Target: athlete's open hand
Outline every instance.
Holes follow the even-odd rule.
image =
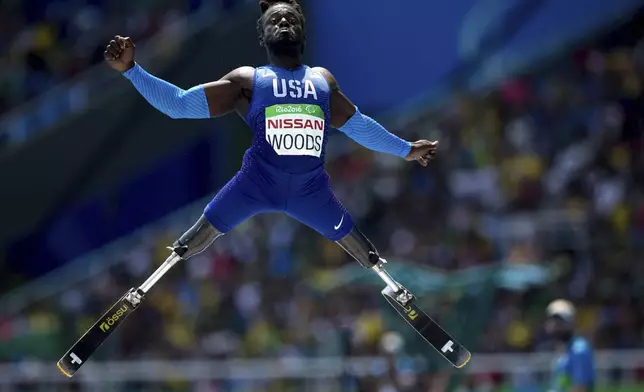
[[[419,140],[411,143],[412,145],[411,149],[409,153],[405,159],[408,161],[417,161],[423,166],[427,166],[429,161],[433,159],[435,156],[438,144],[438,141]]]
[[[117,35],[108,44],[104,53],[104,57],[109,66],[119,72],[124,72],[130,69],[135,65],[134,61],[135,45],[129,37],[122,37]]]

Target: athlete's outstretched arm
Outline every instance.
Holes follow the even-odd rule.
[[[138,64],[134,60],[135,46],[131,39],[117,36],[108,45],[104,54],[106,60],[111,67],[122,73],[126,78],[130,80],[137,90],[150,104],[163,113],[174,119],[182,118],[199,119],[208,118],[225,114],[235,109],[239,100],[244,97],[243,87],[239,80],[249,73],[250,67],[244,67],[236,69],[218,81],[200,85],[185,90],[154,76],[147,72]]]
[[[372,150],[399,156],[408,160],[416,160],[425,167],[428,160],[433,158],[436,150],[437,142],[432,142],[425,140],[421,140],[414,142],[408,142],[389,132],[381,125],[370,117],[363,114],[358,109],[342,92],[334,76],[324,68],[318,67],[313,69],[322,74],[329,84],[331,91],[330,103],[331,109],[331,125],[345,134],[361,145]]]
[[[153,106],[158,110],[174,119],[184,118],[193,119],[200,119],[214,117],[226,114],[234,110],[238,101],[242,96],[242,86],[236,82],[236,76],[245,70],[237,69],[217,81],[199,85],[185,90],[152,75],[145,71],[139,64],[135,64],[132,68],[122,74],[130,80],[139,93]]]

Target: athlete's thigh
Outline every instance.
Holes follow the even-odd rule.
[[[251,179],[251,175],[247,173],[239,172],[223,187],[206,207],[204,211],[204,215],[210,224],[223,233],[227,233],[246,220],[259,213],[275,211],[273,205],[268,199],[266,193],[271,190]]]
[[[289,194],[287,209],[287,214],[317,231],[331,241],[336,241],[342,239],[353,229],[354,223],[353,219],[346,209],[333,193],[326,173],[319,174],[319,177],[311,181],[307,181],[301,188],[292,190]]]

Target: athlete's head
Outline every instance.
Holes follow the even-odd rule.
[[[565,343],[569,342],[574,334],[575,307],[570,301],[559,299],[549,303],[546,312],[547,318],[545,326],[546,333],[556,340]]]
[[[259,5],[263,12],[257,24],[260,44],[265,47],[268,51],[277,56],[283,56],[296,57],[303,53],[306,41],[305,26],[305,18],[297,0],[284,0],[280,1],[270,0],[262,0]]]

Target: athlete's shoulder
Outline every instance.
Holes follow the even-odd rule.
[[[239,85],[246,90],[252,90],[253,83],[255,70],[253,67],[247,66],[242,66],[231,71],[227,74],[221,79],[235,83]]]
[[[310,67],[311,71],[321,76],[328,84],[331,90],[335,90],[339,89],[339,85],[338,85],[337,81],[331,72],[327,69],[323,67]]]
[[[231,71],[225,78],[231,79],[248,78],[253,78],[256,70],[254,67],[248,66],[241,66]]]
[[[265,79],[278,78],[280,75],[279,69],[273,69],[272,67],[268,66],[260,66],[256,68],[255,69],[255,75],[260,79]]]

